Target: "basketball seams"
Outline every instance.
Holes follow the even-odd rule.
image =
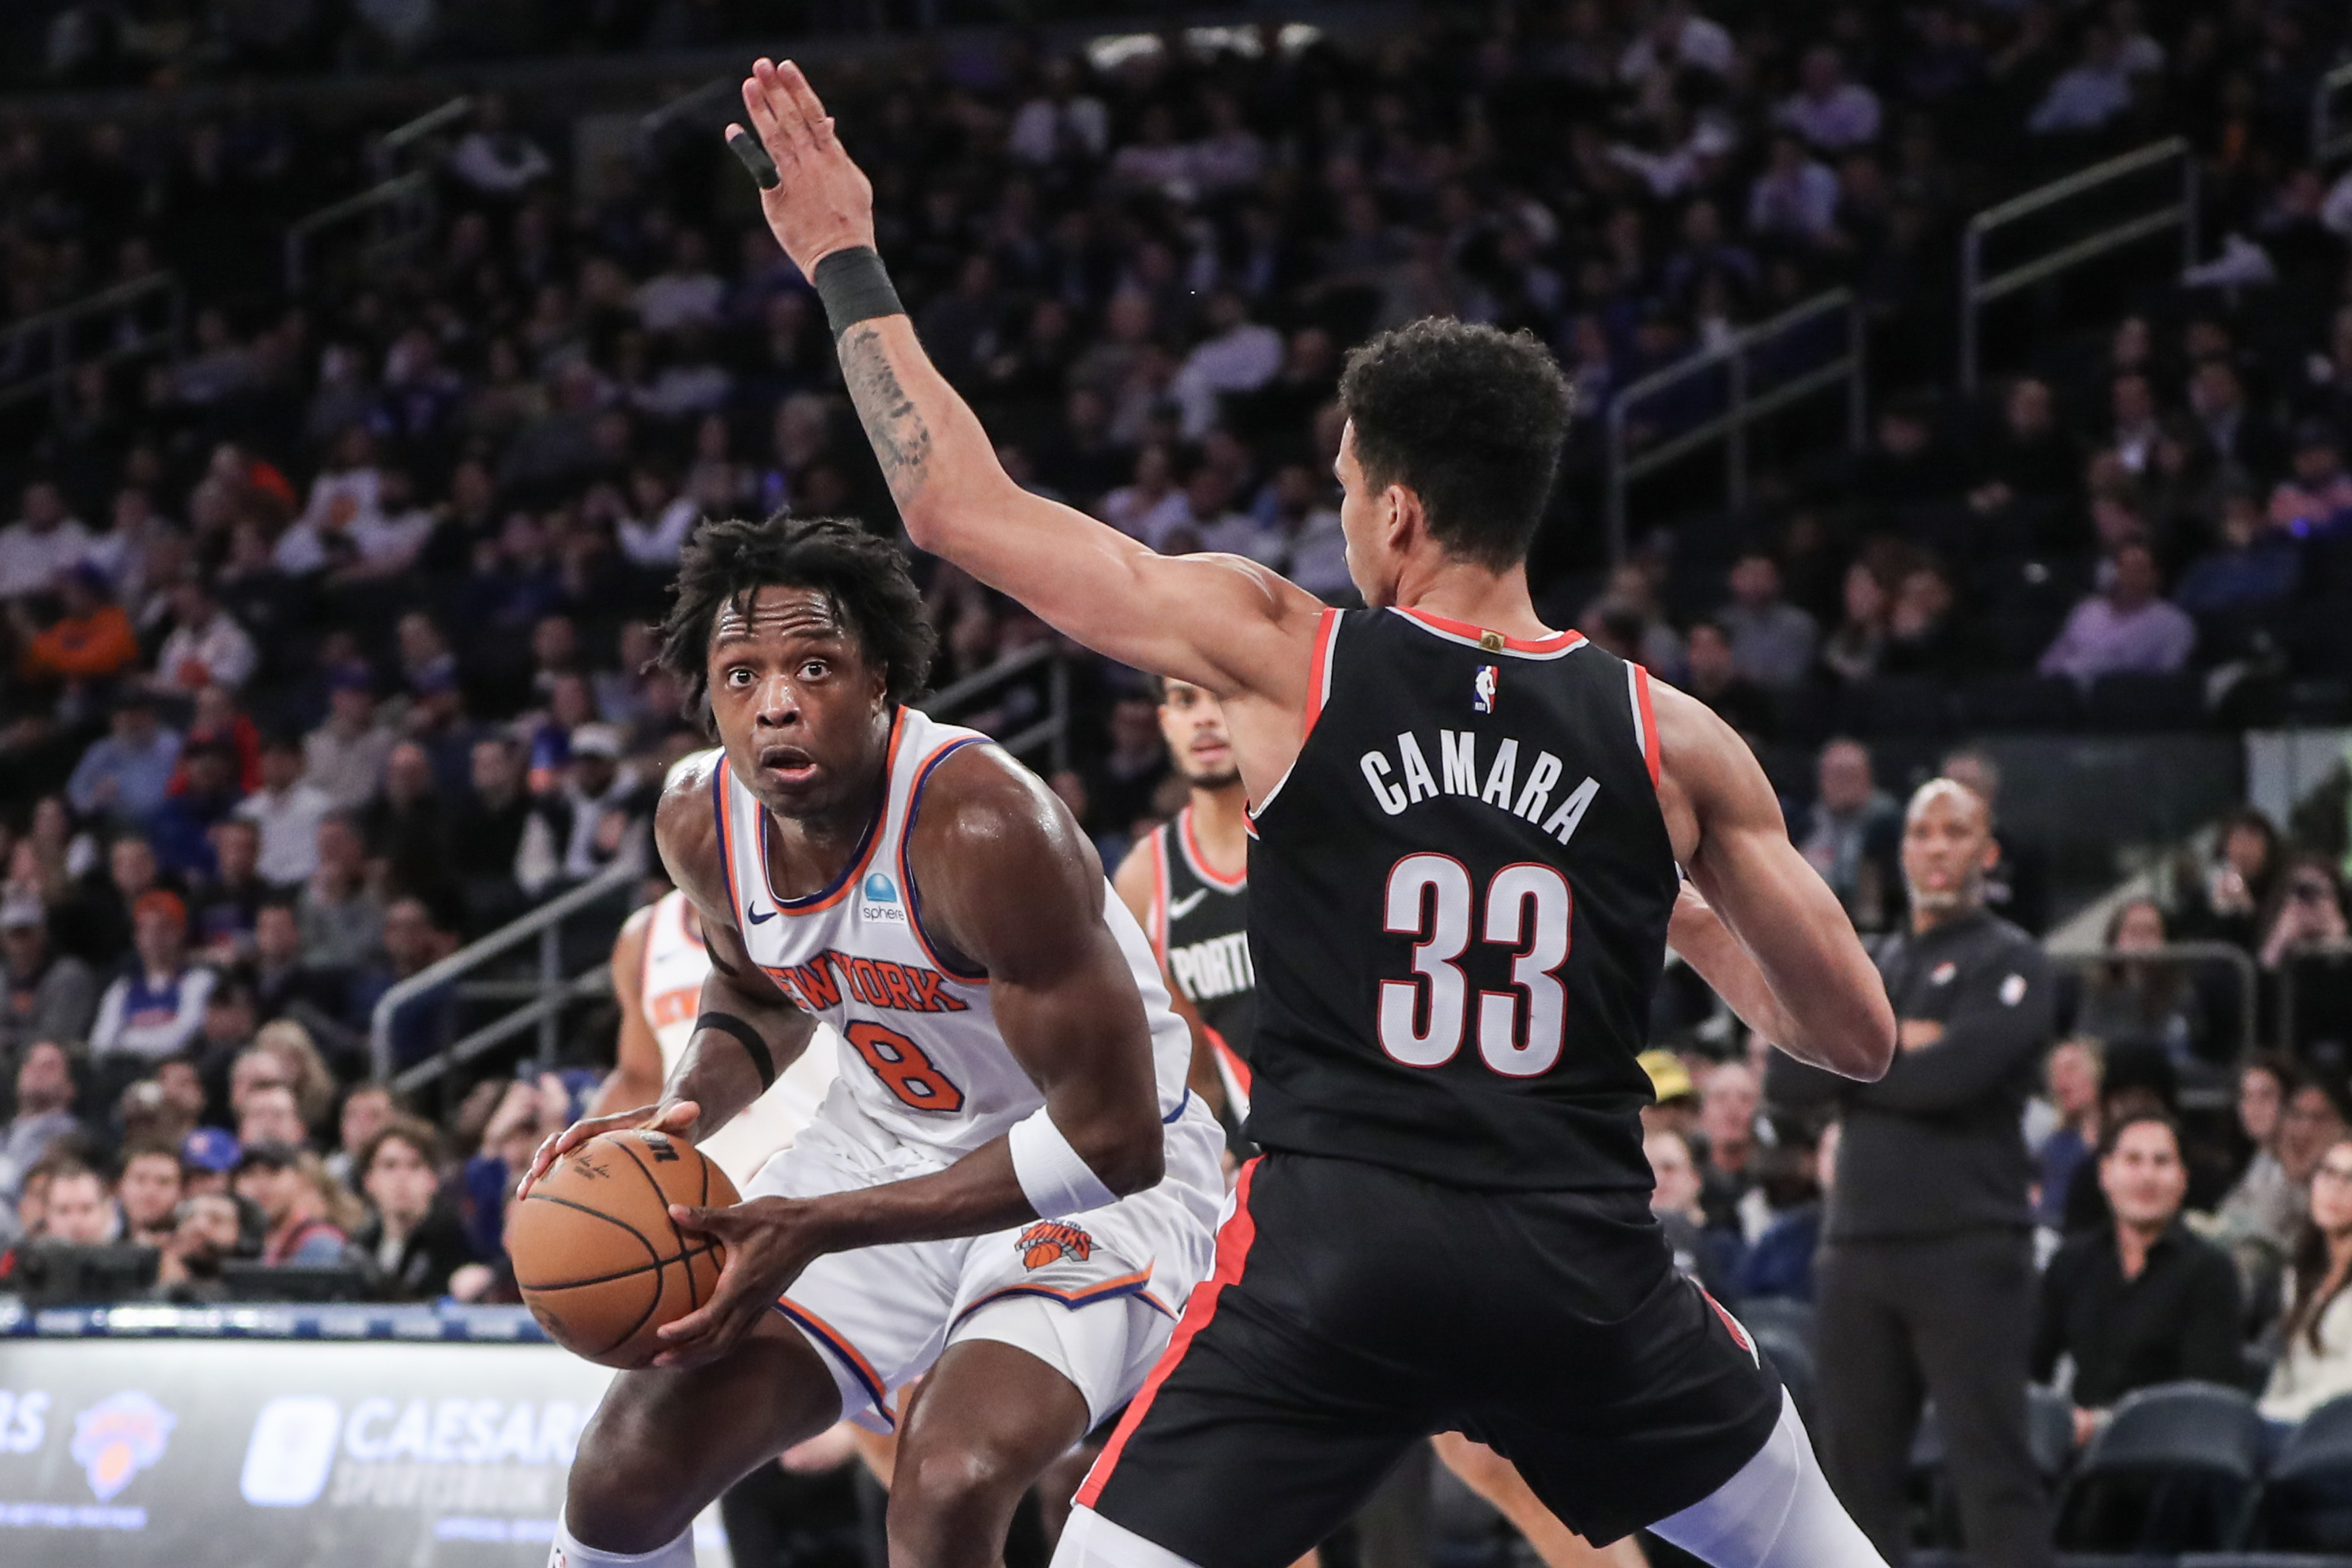
[[[614,1216],[574,1201],[535,1190],[525,1201],[545,1201],[603,1219],[629,1234],[646,1248],[651,1262],[628,1271],[625,1278],[650,1270],[655,1274],[654,1287],[645,1308],[626,1331],[595,1352],[591,1359],[609,1354],[633,1339],[657,1308],[663,1293],[660,1272],[663,1261],[652,1242],[635,1226]],[[524,1289],[518,1279],[518,1289]]]
[[[632,1224],[613,1215],[575,1201],[536,1189],[525,1197],[524,1202],[545,1202],[563,1206],[604,1221],[626,1232],[646,1248],[649,1264],[641,1267],[659,1267],[663,1260],[654,1243]],[[541,1287],[532,1286],[525,1288],[537,1289]]]
[[[661,1314],[667,1293],[666,1269],[673,1263],[684,1268],[691,1310],[703,1304],[698,1268],[706,1258],[715,1269],[723,1269],[723,1247],[716,1239],[698,1236],[690,1240],[667,1213],[673,1200],[642,1150],[618,1131],[601,1138],[624,1151],[646,1181],[671,1231],[676,1249],[666,1256],[648,1229],[588,1203],[537,1190],[525,1201],[542,1200],[601,1219],[629,1235],[646,1254],[646,1262],[586,1277],[541,1284],[520,1284],[530,1298],[605,1287],[648,1274],[654,1278],[642,1310],[622,1333],[599,1349],[574,1346],[587,1359],[616,1364],[604,1360],[642,1336],[646,1323]],[[698,1152],[699,1196],[708,1207],[714,1184],[708,1157]],[[579,1245],[593,1248],[593,1244],[583,1237]]]
[[[614,1135],[615,1145],[627,1152],[659,1201],[665,1223],[668,1225],[678,1249],[671,1258],[662,1260],[665,1268],[670,1261],[680,1264],[687,1279],[689,1294],[689,1311],[700,1306],[699,1293],[689,1258],[690,1244],[667,1213],[672,1200],[645,1159],[624,1135]],[[704,1197],[708,1196],[709,1165],[707,1157],[703,1157],[702,1179]],[[656,1304],[667,1285],[656,1289]]]
[[[550,1283],[527,1283],[518,1280],[519,1288],[541,1294],[574,1289],[617,1281],[650,1271],[657,1271],[677,1259],[665,1259],[635,1266],[606,1274]],[[684,1256],[689,1258],[715,1253],[719,1249],[714,1241],[697,1247]]]

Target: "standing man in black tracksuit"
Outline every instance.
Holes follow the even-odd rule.
[[[1839,1161],[1818,1275],[1819,1381],[1826,1469],[1843,1501],[1892,1564],[1906,1556],[1906,1468],[1924,1399],[1938,1407],[1967,1541],[1976,1560],[2013,1568],[2043,1568],[2051,1562],[2050,1513],[2028,1446],[2026,1393],[2033,1300],[2028,1165],[2019,1119],[2053,1028],[2053,985],[2045,956],[2029,935],[1984,909],[1984,875],[1999,858],[1987,802],[1951,779],[1936,779],[1911,798],[1901,853],[1911,900],[1908,930],[1887,939],[1874,956],[1898,1017],[1898,1055],[1884,1079],[1867,1085],[1840,1079],[1775,1054],[1767,1095],[1780,1107],[1835,1105],[1843,1121]]]

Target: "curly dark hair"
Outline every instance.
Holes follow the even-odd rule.
[[[715,736],[708,698],[708,654],[714,621],[723,606],[743,605],[762,587],[783,585],[822,591],[853,630],[866,657],[885,670],[885,700],[896,705],[924,691],[937,639],[902,552],[852,520],[779,514],[764,521],[730,519],[704,522],[683,549],[672,606],[661,627],[663,640],[656,662],[677,676],[685,689],[683,713]]]
[[[1548,349],[1530,333],[1428,318],[1381,334],[1350,353],[1339,385],[1340,400],[1354,426],[1357,458],[1374,487],[1402,484],[1419,495],[1433,537],[1449,553],[1493,570],[1505,570],[1525,559],[1549,495],[1572,411],[1573,392]]]

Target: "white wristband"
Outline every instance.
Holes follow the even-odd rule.
[[[1040,1218],[1053,1220],[1080,1214],[1115,1203],[1117,1197],[1073,1148],[1043,1107],[1015,1125],[1008,1135],[1008,1147],[1021,1189]]]

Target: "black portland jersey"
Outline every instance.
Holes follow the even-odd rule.
[[[1159,890],[1150,936],[1175,986],[1194,1007],[1205,1026],[1245,1062],[1250,1058],[1256,1017],[1256,979],[1247,938],[1247,875],[1226,880],[1211,872],[1200,850],[1189,804],[1173,821],[1155,829],[1151,841]]]
[[[1648,1189],[1638,1111],[1653,1097],[1638,1061],[1679,879],[1655,789],[1657,754],[1646,674],[1569,632],[1528,643],[1412,611],[1327,612],[1318,641],[1305,741],[1294,766],[1257,811],[1249,929],[1261,986],[1248,1136],[1266,1148],[1370,1162],[1467,1187],[1528,1189]]]

